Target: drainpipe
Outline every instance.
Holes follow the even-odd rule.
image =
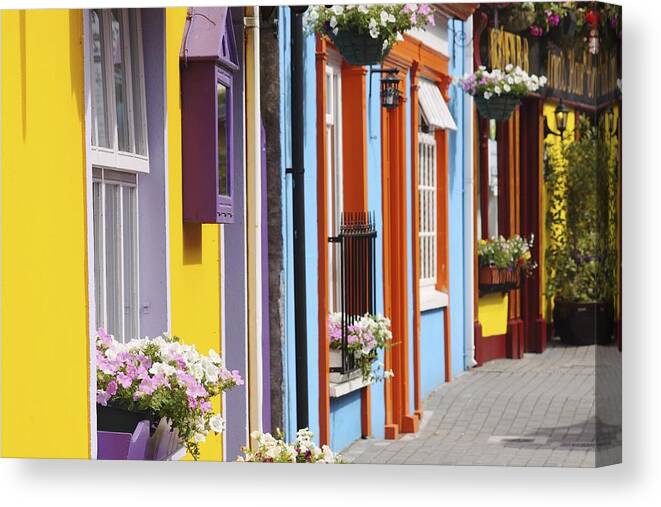
[[[474,172],[473,168],[474,118],[473,97],[462,93],[464,103],[463,112],[464,117],[463,126],[464,130],[463,157],[463,184],[464,228],[463,238],[464,242],[464,313],[465,335],[464,366],[474,367],[477,363],[475,359],[474,312],[474,271],[473,256],[475,239],[474,238]],[[469,37],[470,43],[464,48],[463,61],[464,73],[473,70],[473,48],[472,37]],[[472,18],[464,23],[455,20],[454,25],[462,23],[461,29],[472,32]]]
[[[262,431],[262,384],[262,317],[261,242],[262,238],[261,229],[261,131],[259,45],[259,6],[245,7],[244,23],[245,27],[245,62],[246,78],[245,93],[246,115],[245,123],[246,133],[246,197],[247,265],[248,287],[247,293],[248,313],[248,418],[250,431]]]
[[[291,171],[293,187],[293,258],[294,272],[295,328],[296,385],[297,429],[308,427],[308,367],[307,363],[306,266],[305,243],[305,199],[304,176],[304,83],[303,48],[304,40],[302,18],[307,6],[290,7],[292,19],[291,25],[292,67],[291,123],[292,135],[292,167]]]

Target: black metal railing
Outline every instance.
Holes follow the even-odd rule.
[[[342,316],[341,323],[341,367],[331,367],[331,372],[347,373],[355,368],[353,354],[348,354],[348,344],[349,328],[361,317],[367,313],[374,314],[376,303],[376,294],[375,285],[376,277],[375,250],[377,233],[375,225],[374,214],[370,212],[347,212],[341,214],[340,231],[337,236],[329,238],[329,242],[335,245],[339,261],[340,287],[339,310]]]

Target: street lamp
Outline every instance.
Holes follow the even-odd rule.
[[[387,109],[396,109],[400,105],[401,97],[399,87],[400,78],[396,77],[398,73],[398,69],[394,68],[389,68],[387,69],[372,69],[370,73],[378,73],[385,74],[381,81],[381,105]]]
[[[548,124],[548,119],[545,115],[544,122],[544,137],[550,134],[553,135],[560,136],[562,140],[567,127],[569,110],[561,98],[560,101],[556,108],[554,112],[556,128],[557,128],[558,132],[553,131]]]

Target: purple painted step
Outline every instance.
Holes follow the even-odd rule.
[[[105,460],[146,460],[147,446],[149,439],[149,421],[145,420],[138,424],[133,434],[119,432],[97,431],[97,458]]]

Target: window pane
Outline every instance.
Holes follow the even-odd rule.
[[[138,318],[137,275],[137,251],[136,247],[137,237],[137,210],[135,194],[135,188],[126,186],[122,188],[123,196],[123,248],[124,270],[124,311],[125,329],[124,334],[126,341],[138,337]]]
[[[94,266],[95,288],[95,298],[96,316],[95,325],[97,329],[106,326],[105,319],[105,295],[103,271],[103,254],[104,250],[103,239],[103,232],[102,195],[102,186],[100,182],[93,182],[93,225],[94,247]]]
[[[117,122],[118,149],[121,151],[130,151],[128,119],[128,108],[127,101],[125,57],[123,45],[125,35],[123,27],[123,12],[119,9],[111,9],[112,57],[115,92],[115,106]]]
[[[121,218],[119,201],[120,197],[120,186],[113,184],[105,184],[105,232],[106,274],[107,328],[118,340],[124,340],[122,323],[121,260],[121,247],[120,222]]]
[[[226,108],[227,88],[221,83],[217,81],[217,138],[218,160],[218,194],[225,196],[229,195],[228,190],[227,153]]]
[[[495,237],[499,235],[498,226],[498,143],[496,137],[496,124],[495,120],[490,120],[490,137],[488,141],[488,170],[489,174],[488,189],[488,194],[489,198],[488,205],[488,216],[489,222],[488,227],[489,233],[489,237]]]
[[[107,36],[103,30],[102,15],[100,10],[92,10],[91,14],[92,62],[92,142],[93,146],[110,147],[110,142],[108,132],[108,126],[106,96],[106,74],[104,64],[104,55]]]
[[[135,145],[135,153],[146,155],[146,133],[143,127],[147,127],[143,124],[144,105],[143,101],[144,97],[143,87],[144,85],[142,69],[141,65],[138,22],[139,18],[137,9],[129,9],[129,16],[130,38],[129,40],[131,53],[132,97]]]

